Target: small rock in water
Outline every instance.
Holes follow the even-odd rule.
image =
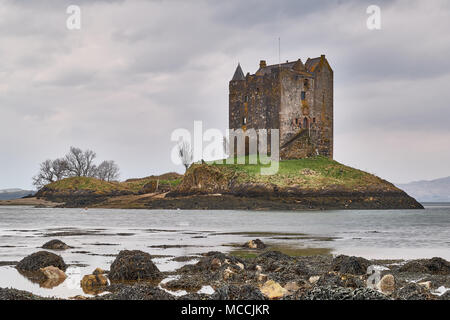
[[[63,271],[56,267],[52,266],[47,266],[49,267],[41,268],[40,271],[46,279],[66,279],[67,277],[65,273]]]
[[[383,276],[378,284],[379,285],[377,285],[381,292],[388,295],[392,294],[395,290],[395,279],[393,275],[392,274],[388,274],[384,276]]]
[[[272,280],[270,280],[265,283],[264,284],[260,289],[264,296],[265,296],[270,299],[279,299],[283,297],[287,292],[287,290],[283,288],[280,284]]]
[[[100,274],[96,275],[92,274],[90,275],[85,275],[82,279],[80,283],[82,288],[85,293],[90,294],[95,294],[101,292],[101,291],[97,290],[102,287],[104,287],[108,285],[108,281],[106,277],[104,275]]]
[[[43,280],[40,281],[40,286],[46,288],[52,288],[57,286],[61,284],[67,277],[64,271],[63,271],[56,267],[52,266],[50,266],[43,268],[39,269],[39,273]]]
[[[59,240],[55,239],[49,241],[42,246],[42,248],[46,249],[55,250],[65,250],[71,248],[68,245],[61,241]]]
[[[245,243],[243,247],[251,249],[262,249],[266,248],[266,246],[260,239],[257,239],[253,240],[249,240],[249,241]]]

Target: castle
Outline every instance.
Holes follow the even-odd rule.
[[[229,128],[246,130],[251,129],[279,129],[280,159],[296,159],[319,155],[333,158],[333,71],[324,55],[312,59],[308,58],[305,64],[300,60],[278,64],[268,65],[262,59],[256,73],[244,75],[239,63],[233,77],[229,84]]]

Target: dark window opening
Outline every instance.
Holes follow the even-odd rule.
[[[247,124],[247,118],[245,117],[243,117],[242,124],[245,125]]]
[[[246,102],[248,102],[249,98],[248,100],[248,95],[245,95],[244,100]]]
[[[316,123],[316,118],[313,118],[313,123]]]
[[[306,98],[306,93],[307,92],[303,91],[301,93],[301,100],[305,100]]]
[[[304,85],[305,89],[308,89],[309,87],[309,83],[308,79],[305,79],[304,81]]]

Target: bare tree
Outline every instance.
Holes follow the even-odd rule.
[[[38,188],[40,188],[47,184],[60,180],[66,177],[68,173],[68,169],[67,162],[63,159],[57,159],[53,161],[49,159],[41,163],[39,173],[33,177],[33,184]]]
[[[193,160],[193,152],[191,147],[189,143],[183,140],[178,145],[178,153],[182,163],[187,171],[187,169],[188,169],[191,164]]]
[[[68,176],[69,172],[69,167],[67,162],[66,159],[62,158],[60,158],[53,161],[52,162],[52,166],[54,175],[57,181],[63,179]]]
[[[49,183],[51,183],[55,181],[55,176],[52,167],[52,160],[48,159],[41,163],[39,173],[35,176],[33,178],[33,185],[40,189],[40,188]]]
[[[94,162],[96,155],[95,151],[89,150],[84,151],[79,148],[71,147],[69,152],[65,157],[54,160],[48,159],[40,164],[40,169],[37,175],[33,177],[33,184],[39,189],[48,184],[57,181],[70,177],[95,177],[105,181],[111,181],[119,179],[119,166],[113,161],[104,161],[97,167]]]
[[[95,176],[96,168],[95,164],[93,162],[96,157],[96,153],[90,150],[84,151],[79,148],[71,147],[69,153],[66,155],[65,159],[67,162],[69,174],[71,176],[82,177],[82,176],[86,177],[90,177]]]
[[[117,164],[113,161],[109,161],[103,161],[97,168],[96,173],[96,177],[101,180],[111,182],[109,181],[113,181],[118,180],[119,176],[119,168]]]

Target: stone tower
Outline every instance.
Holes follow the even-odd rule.
[[[244,75],[242,68],[238,65],[232,79],[229,83],[229,129],[236,129],[279,129],[280,141],[280,159],[296,159],[319,155],[333,158],[333,71],[324,55],[312,59],[308,58],[305,64],[300,60],[267,66],[266,61],[262,60],[256,73]]]

